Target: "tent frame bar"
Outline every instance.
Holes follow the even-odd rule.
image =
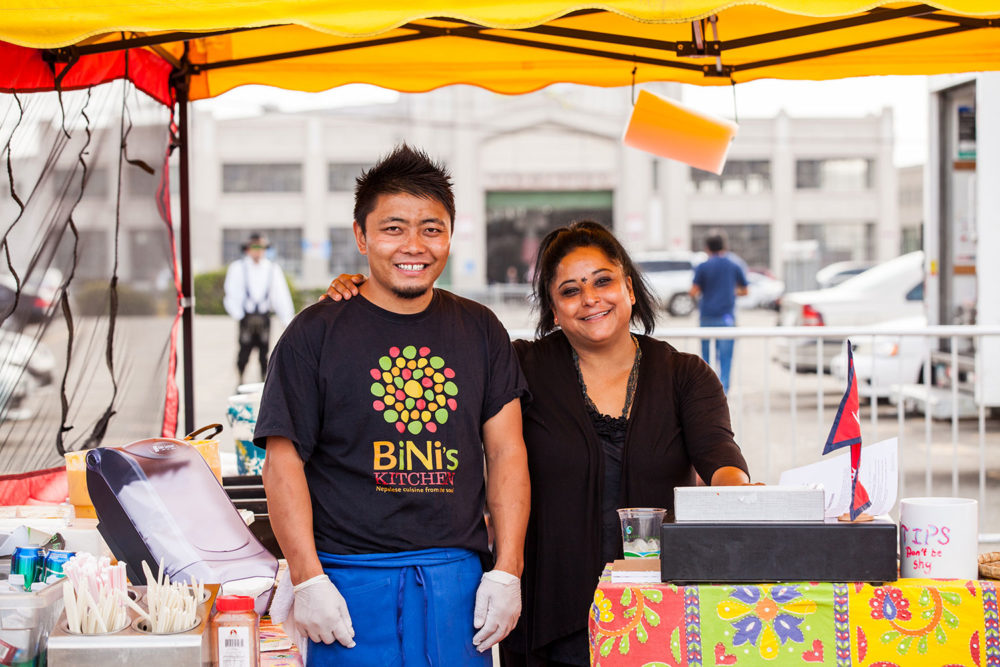
[[[195,429],[194,348],[194,335],[193,328],[195,307],[191,251],[190,167],[189,156],[190,143],[189,122],[189,91],[190,73],[187,67],[189,44],[185,41],[181,68],[175,70],[171,80],[179,110],[177,139],[179,150],[180,244],[181,294],[182,316],[184,392],[184,415],[185,433],[193,433]]]
[[[935,37],[972,30],[978,28],[956,25],[947,28],[876,40],[860,44],[837,47],[822,50],[775,58],[742,64],[734,67],[735,72],[744,71],[786,63],[799,61],[852,52]]]
[[[936,12],[935,8],[928,5],[914,5],[914,6],[882,11],[780,31],[726,41],[717,41],[707,40],[704,42],[707,55],[713,55],[724,50],[731,50],[776,41],[812,35],[867,24],[908,17],[922,17]],[[645,38],[637,38],[614,34],[549,25],[541,25],[516,30],[519,32],[526,32],[580,40],[660,50],[676,50],[680,56],[696,52],[693,46],[694,42],[678,42]],[[938,15],[939,20],[964,20],[964,17],[950,17]],[[445,21],[460,22],[456,19],[440,19]],[[466,25],[475,25],[463,22]]]
[[[322,54],[334,52],[354,50],[373,46],[449,36],[496,42],[616,60],[696,71],[702,70],[702,66],[697,64],[672,61],[650,57],[563,45],[552,44],[502,35],[483,32],[486,28],[467,24],[463,27],[455,28],[446,28],[410,23],[400,27],[417,31],[411,34],[339,45],[265,55],[247,58],[201,64],[191,64],[191,71],[196,74],[205,71]]]
[[[500,34],[483,32],[482,28],[470,26],[468,28],[448,29],[439,29],[444,31],[441,35],[455,36],[500,43],[531,47],[552,51],[570,53],[640,64],[647,64],[665,67],[695,71],[703,70],[700,64],[677,61],[673,61],[630,53],[623,53],[559,44],[553,44],[531,40]],[[530,32],[530,30],[520,31],[513,32]]]
[[[431,20],[460,24],[455,29],[412,22],[399,26],[415,33],[340,44],[208,63],[184,63],[190,76],[207,71],[347,51],[445,36],[451,36],[634,63],[694,71],[701,70],[706,77],[729,77],[738,72],[918,40],[980,28],[1000,27],[1000,21],[943,14],[930,5],[919,4],[895,9],[874,9],[862,15],[726,41],[719,40],[705,41],[701,50],[695,48],[694,42],[650,39],[549,25],[543,25],[514,30],[496,29],[446,17]],[[514,37],[503,32],[528,33],[600,44],[610,44],[676,53],[678,57],[720,56],[726,51],[908,17],[952,23],[952,27],[819,50],[735,65],[712,66],[565,44],[555,44]],[[107,42],[49,50],[57,59],[70,61],[81,56],[133,48],[154,47],[168,43],[210,36],[216,36],[279,27],[268,25],[200,33],[174,32],[133,37]],[[603,10],[592,9],[569,13],[562,18],[598,13]]]
[[[741,38],[731,40],[724,42],[724,49],[729,50],[763,44],[776,41],[808,36],[864,25],[911,17],[923,17],[936,11],[933,7],[926,5],[915,5],[913,6],[868,13],[856,16],[819,23]]]
[[[192,73],[196,74],[206,71],[296,58],[384,45],[426,39],[427,35],[418,33],[370,40],[346,44],[342,44],[295,51],[277,53],[238,59],[198,64],[193,62],[190,67]]]
[[[154,46],[178,42],[185,42],[185,48],[188,40],[208,37],[225,35],[264,29],[276,26],[265,26],[229,29],[199,33],[195,32],[170,32],[153,35],[135,36],[112,41],[63,47],[43,50],[47,53],[53,54],[58,61],[62,61],[75,57],[115,52],[124,50]]]
[[[874,10],[864,15],[729,41],[706,41],[704,45],[706,55],[720,55],[725,51],[771,42],[802,37],[862,25],[909,17],[953,23],[949,28],[910,34],[736,65],[712,66],[562,44],[554,44],[520,38],[496,32],[486,32],[494,29],[449,18],[434,19],[462,24],[456,28],[444,28],[416,23],[408,23],[399,27],[413,30],[417,33],[381,39],[204,64],[191,65],[193,73],[204,71],[342,51],[347,51],[393,43],[447,36],[461,37],[627,62],[694,71],[701,70],[706,77],[730,77],[735,73],[783,63],[800,61],[913,41],[981,28],[998,27],[1000,22],[990,19],[978,19],[940,14],[930,5],[915,5],[893,10]],[[509,32],[529,33],[641,48],[674,51],[680,56],[695,52],[692,42],[644,39],[555,26],[535,26]]]

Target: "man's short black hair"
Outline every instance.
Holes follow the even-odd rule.
[[[375,209],[379,197],[388,194],[406,194],[439,202],[448,212],[450,229],[454,226],[455,208],[451,177],[445,166],[430,159],[425,152],[410,147],[403,143],[356,179],[354,219],[364,232],[367,216]]]
[[[709,252],[716,253],[722,252],[726,246],[726,241],[725,234],[720,231],[715,231],[706,236],[705,245]]]

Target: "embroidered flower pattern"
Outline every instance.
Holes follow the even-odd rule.
[[[900,589],[889,586],[884,586],[875,590],[873,595],[869,602],[872,619],[879,620],[883,619],[891,621],[898,619],[902,621],[911,620],[911,613],[909,609],[909,600],[904,597]]]
[[[591,638],[592,664],[600,665],[600,658],[608,657],[617,644],[617,652],[622,655],[630,654],[633,639],[644,645],[649,639],[649,629],[658,626],[661,620],[660,614],[650,606],[663,602],[663,592],[657,589],[645,588],[634,588],[626,586],[622,589],[620,603],[623,610],[621,616],[622,622],[620,627],[609,627],[601,624],[614,622],[616,617],[612,610],[614,602],[606,598],[603,589],[596,590],[591,608],[591,616],[597,627],[597,631]]]
[[[960,607],[962,598],[956,591],[945,588],[924,587],[920,595],[913,600],[913,591],[908,590],[911,597],[907,598],[902,590],[891,586],[881,586],[873,590],[869,603],[872,619],[884,621],[891,628],[878,636],[882,645],[894,645],[897,653],[902,656],[907,655],[914,644],[918,654],[925,657],[931,649],[930,640],[943,647],[948,639],[948,629],[956,630],[959,626],[959,618],[949,607]]]
[[[730,622],[735,631],[732,642],[734,647],[747,643],[757,648],[762,659],[771,660],[777,658],[780,647],[788,642],[803,643],[804,637],[800,626],[806,615],[815,613],[817,607],[815,601],[804,598],[796,586],[775,585],[769,587],[743,586],[737,587],[728,598],[718,604],[717,611],[719,618]]]
[[[595,592],[594,600],[592,604],[591,611],[592,617],[598,622],[610,622],[614,620],[614,615],[611,611],[612,606],[612,602],[606,598],[603,591],[599,589]]]

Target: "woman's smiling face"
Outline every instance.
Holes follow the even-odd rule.
[[[612,260],[599,248],[593,246],[578,247],[565,255],[559,263],[553,279],[549,288],[556,322],[562,329],[572,344],[600,344],[628,332],[634,300],[631,281],[625,274],[621,266]]]

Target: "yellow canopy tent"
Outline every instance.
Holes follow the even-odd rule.
[[[232,2],[228,0],[194,0],[184,3],[113,2],[95,4],[78,0],[56,0],[43,4],[14,0],[1,11],[0,41],[45,50],[51,62],[72,62],[78,57],[132,47],[154,52],[175,67],[190,74],[190,99],[212,97],[240,85],[253,83],[314,92],[357,81],[411,93],[457,83],[475,84],[502,93],[524,93],[559,81],[614,87],[637,81],[671,80],[715,86],[761,78],[825,79],[876,74],[922,74],[997,69],[1000,61],[1000,1],[958,0],[928,4],[872,2],[868,0],[780,0],[764,3],[712,0],[660,3],[643,0],[610,0],[602,3],[520,0],[430,2],[426,0],[365,3],[342,0]]]
[[[187,180],[186,101],[215,96],[243,84],[263,84],[304,91],[318,91],[357,81],[408,92],[425,91],[454,83],[474,84],[500,93],[525,93],[559,81],[610,87],[663,79],[714,86],[765,78],[826,79],[879,74],[926,74],[1000,69],[1000,0],[955,0],[922,4],[860,0],[683,1],[611,0],[595,4],[561,0],[387,0],[365,3],[352,0],[189,0],[185,3],[114,0],[94,4],[88,0],[8,0],[0,10],[0,92],[82,88],[124,76],[165,105],[180,101],[181,161],[181,257],[184,306],[192,295]],[[193,430],[192,308],[184,307],[186,430]]]

